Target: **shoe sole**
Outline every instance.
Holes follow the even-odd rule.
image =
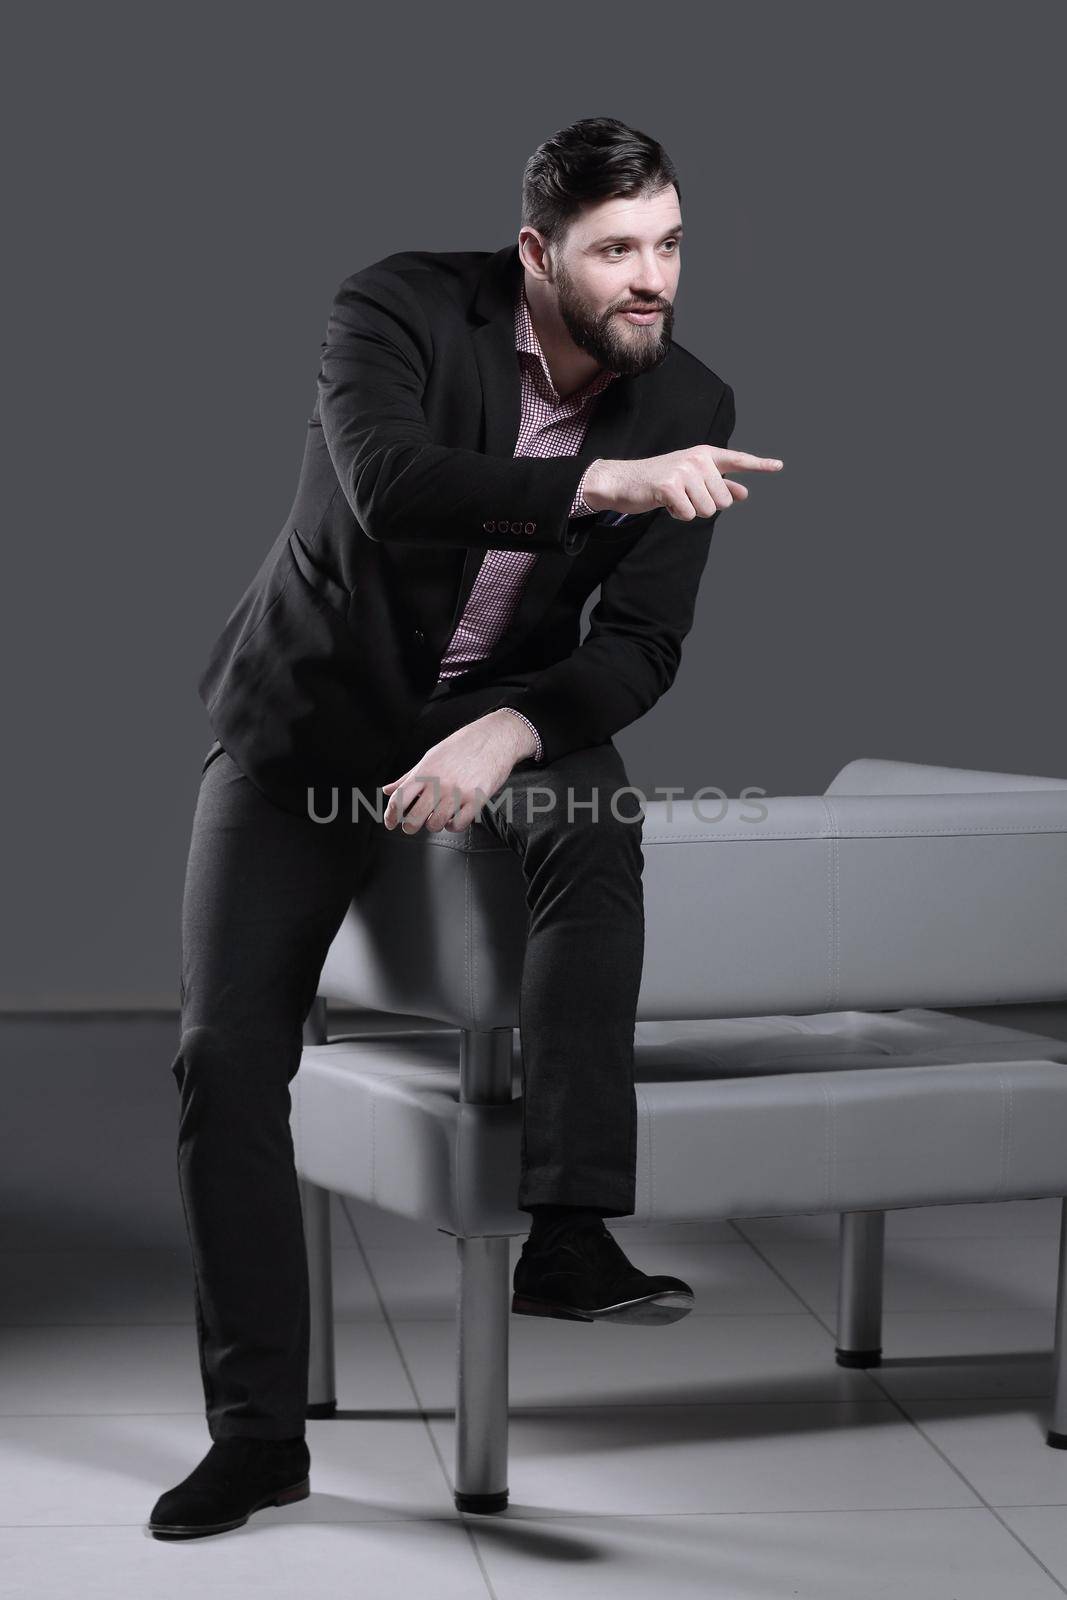
[[[147,1528],[154,1537],[164,1539],[188,1539],[216,1534],[243,1526],[254,1512],[273,1505],[286,1505],[308,1498],[310,1494],[310,1481],[308,1476],[299,1482],[284,1489],[274,1491],[249,1508],[248,1512],[233,1520],[215,1524],[188,1525],[148,1523]]]
[[[514,1293],[510,1310],[518,1314],[587,1322],[600,1321],[631,1324],[663,1324],[675,1322],[686,1315],[693,1307],[695,1297],[676,1291],[668,1291],[651,1296],[594,1309],[579,1309],[572,1306],[540,1300]]]

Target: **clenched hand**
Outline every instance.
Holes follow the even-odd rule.
[[[402,832],[415,833],[424,823],[429,831],[464,831],[484,804],[506,781],[517,761],[530,753],[532,739],[524,724],[506,710],[497,710],[475,720],[433,745],[411,769],[400,777],[382,785],[383,792],[391,796],[383,814],[384,825],[391,831],[403,817]]]

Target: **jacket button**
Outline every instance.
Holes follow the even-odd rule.
[[[515,521],[510,524],[510,530],[512,534],[520,534],[523,530],[523,525],[520,521]]]
[[[525,525],[525,533],[529,535],[535,531],[536,523],[532,521],[528,521]]]
[[[424,642],[425,638],[423,630],[415,628],[413,636],[416,641],[420,644]]]
[[[491,533],[496,531],[496,521],[491,519],[483,522],[483,530]]]

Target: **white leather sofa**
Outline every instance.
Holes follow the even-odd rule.
[[[877,1366],[881,1356],[881,1283],[884,1213],[893,1208],[1054,1196],[1062,1200],[1050,1445],[1067,1449],[1067,781],[860,758],[845,765],[822,795],[644,803],[646,949],[635,1042],[639,1132],[635,1215],[610,1223],[624,1245],[627,1224],[826,1211],[841,1216],[836,1358],[843,1366]],[[508,1339],[511,1289],[508,1236],[528,1232],[530,1215],[517,1209],[522,1078],[517,1002],[527,919],[521,861],[478,822],[463,833],[388,833],[328,954],[292,1090],[292,1125],[308,1246],[313,1308],[309,1416],[328,1416],[336,1407],[331,1314],[329,1192],[352,1196],[447,1232],[457,1238],[458,1312],[455,1501],[460,1510],[495,1511],[507,1505]],[[411,1019],[411,1028],[326,1039],[329,1000]]]

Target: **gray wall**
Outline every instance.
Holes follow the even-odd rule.
[[[1060,62],[1052,5],[454,6],[378,16],[348,5],[53,9],[9,27],[9,139],[19,142],[4,263],[6,438],[4,925],[2,1008],[175,1006],[181,885],[201,759],[211,736],[194,684],[212,640],[281,525],[292,499],[331,295],[347,272],[396,248],[495,249],[517,236],[521,165],[541,138],[580,115],[615,114],[662,139],[681,170],[686,236],[676,335],[735,387],[738,447],[785,458],[786,470],[720,519],[683,668],[670,696],[619,739],[634,784],[815,793],[857,755],[1067,776],[1062,738],[1063,436]]]

